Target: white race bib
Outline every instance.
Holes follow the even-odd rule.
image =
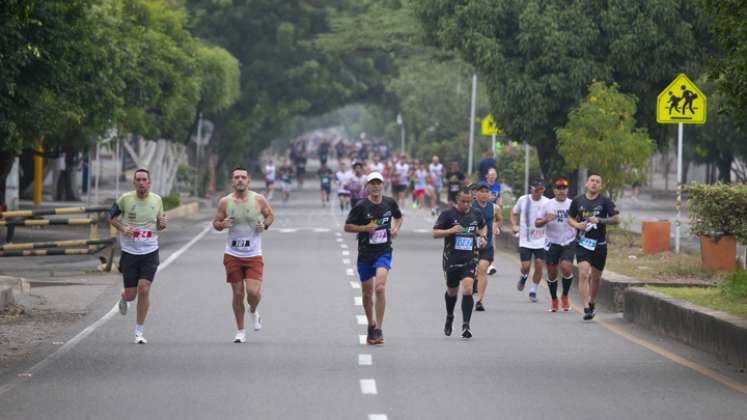
[[[597,240],[592,239],[584,237],[580,237],[582,238],[579,238],[579,245],[584,248],[588,250],[592,251],[596,250]]]
[[[134,241],[147,241],[152,240],[154,236],[154,232],[152,230],[146,229],[134,229],[133,233],[133,237],[132,237]]]
[[[231,242],[231,248],[235,249],[239,251],[244,251],[249,249],[251,245],[251,243],[249,239],[243,238],[239,238],[237,239],[233,239]]]
[[[455,249],[462,251],[473,251],[473,244],[474,238],[471,236],[457,236],[455,239]]]
[[[387,243],[388,239],[388,234],[387,229],[379,229],[373,232],[369,232],[369,244],[375,245],[376,244],[382,244]]]

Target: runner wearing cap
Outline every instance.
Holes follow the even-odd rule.
[[[485,181],[489,189],[491,202],[497,205],[499,210],[501,214],[501,223],[502,221],[502,216],[503,202],[501,192],[501,183],[497,178],[497,174],[496,169],[492,167],[488,169]],[[487,274],[491,275],[495,274],[497,270],[491,262],[487,270]]]
[[[486,246],[479,249],[478,255],[477,278],[476,284],[477,290],[477,301],[475,305],[475,311],[485,311],[483,301],[487,285],[487,279],[488,269],[492,264],[494,257],[493,239],[500,233],[500,227],[502,223],[502,213],[499,206],[493,203],[491,199],[491,193],[489,185],[485,182],[479,182],[476,187],[476,199],[472,201],[472,207],[481,213],[486,223]]]
[[[345,232],[357,234],[358,246],[357,268],[362,287],[362,301],[368,322],[367,337],[367,344],[384,344],[382,328],[386,303],[385,296],[385,289],[388,273],[391,268],[392,248],[392,240],[396,238],[403,222],[402,214],[396,201],[392,198],[383,196],[384,182],[383,176],[377,172],[373,172],[366,177],[366,188],[369,195],[352,208],[346,220],[344,228]]]
[[[570,305],[568,296],[573,279],[573,262],[576,250],[575,240],[577,231],[567,223],[568,211],[571,205],[571,200],[567,198],[569,183],[566,179],[560,178],[554,182],[554,192],[555,198],[547,202],[542,208],[535,223],[537,228],[545,227],[546,244],[545,248],[548,277],[548,286],[551,296],[550,312],[558,312],[559,302],[557,296],[557,285],[558,263],[562,276],[562,292],[561,301],[563,311],[570,311]]]
[[[521,263],[521,276],[516,288],[521,292],[524,288],[534,260],[534,266],[533,283],[530,290],[529,298],[532,303],[537,302],[537,286],[541,281],[545,255],[544,249],[545,245],[545,229],[536,227],[535,222],[541,208],[550,200],[542,195],[546,186],[540,181],[534,181],[530,187],[530,193],[520,197],[513,208],[510,216],[513,234],[519,234],[519,252]]]
[[[584,307],[584,320],[591,320],[595,315],[595,300],[599,287],[601,276],[606,264],[607,246],[606,225],[616,225],[620,223],[620,216],[613,201],[600,193],[602,186],[602,179],[600,175],[592,174],[587,180],[585,193],[573,199],[568,211],[568,223],[579,231],[576,253],[579,272],[579,289]]]
[[[452,207],[441,213],[432,230],[432,235],[435,239],[444,238],[444,244],[442,261],[446,282],[446,292],[444,297],[446,306],[446,319],[444,327],[444,335],[451,336],[457,297],[461,285],[462,298],[461,305],[463,319],[462,330],[462,338],[468,339],[472,337],[470,323],[474,302],[472,294],[476,268],[476,262],[475,255],[479,248],[486,246],[486,224],[481,212],[471,207],[472,198],[470,190],[464,187],[456,192],[456,199]]]

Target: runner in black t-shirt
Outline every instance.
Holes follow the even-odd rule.
[[[333,176],[334,176],[332,170],[327,167],[326,164],[322,164],[318,172],[320,180],[320,191],[322,204],[322,208],[328,205],[330,201],[329,197],[331,192],[331,188]]]
[[[395,200],[383,196],[383,176],[377,172],[371,172],[366,179],[366,187],[368,191],[368,197],[363,199],[352,208],[345,222],[344,231],[350,233],[357,233],[358,247],[357,267],[362,287],[362,297],[364,309],[368,320],[367,344],[383,344],[384,340],[382,330],[385,307],[385,287],[389,270],[391,269],[392,239],[396,239],[403,221],[402,214]],[[374,289],[376,293],[375,314],[373,297]]]
[[[455,202],[458,193],[464,185],[465,177],[464,173],[459,170],[459,162],[455,161],[451,163],[450,170],[446,174],[447,185],[448,199],[449,203]]]
[[[576,255],[579,274],[579,288],[584,306],[584,320],[592,320],[595,314],[595,300],[599,287],[601,276],[606,263],[607,249],[606,225],[615,225],[620,223],[620,215],[611,199],[599,194],[602,187],[602,177],[593,173],[588,179],[585,185],[587,191],[573,200],[568,211],[568,223],[579,231]]]
[[[474,302],[472,294],[477,262],[477,249],[486,246],[486,223],[481,213],[477,210],[471,207],[471,193],[467,188],[463,188],[457,192],[454,206],[441,214],[433,228],[432,234],[435,239],[444,238],[443,263],[447,286],[445,297],[447,315],[443,332],[448,336],[452,334],[453,314],[457,299],[460,283],[462,291],[462,313],[463,317],[462,338],[471,338],[470,321]]]

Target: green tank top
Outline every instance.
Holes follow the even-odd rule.
[[[238,225],[247,225],[253,229],[255,228],[256,224],[260,219],[260,214],[256,209],[256,197],[254,192],[248,191],[248,199],[244,202],[237,201],[232,194],[228,196],[227,210],[226,210],[228,217],[233,218],[233,224],[235,228]]]
[[[237,201],[232,194],[228,196],[226,213],[228,217],[233,218],[233,225],[229,228],[225,252],[236,257],[250,257],[257,256],[262,254],[261,245],[261,236],[256,231],[256,225],[261,219],[261,215],[256,208],[256,193],[249,191],[247,200],[244,202]]]

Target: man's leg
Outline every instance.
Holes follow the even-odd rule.
[[[562,276],[562,294],[561,299],[562,307],[564,311],[570,311],[570,303],[568,297],[573,280],[573,264],[572,260],[560,260],[560,272]]]
[[[377,325],[378,330],[382,328],[386,304],[386,298],[385,294],[388,271],[385,267],[378,267],[376,270],[376,275],[374,279],[375,296],[376,296],[375,304]]]
[[[138,283],[137,292],[137,314],[136,319],[137,325],[142,326],[145,321],[149,307],[149,296],[151,281],[144,279],[139,279]]]
[[[544,263],[543,259],[534,254],[534,272],[532,278],[533,282],[530,289],[529,297],[531,302],[537,302],[537,288],[542,278]]]
[[[550,311],[555,313],[558,309],[559,304],[558,302],[557,291],[558,285],[557,280],[557,276],[558,272],[556,264],[550,264],[548,263],[547,267],[548,277],[547,282],[551,297],[551,306]]]
[[[602,274],[603,272],[595,267],[591,267],[590,295],[589,299],[590,305],[595,303],[599,288]]]
[[[527,255],[526,248],[520,248],[519,253],[521,262],[520,269],[521,276],[519,281],[517,284],[517,290],[523,291],[531,268],[531,254]]]
[[[480,306],[482,306],[482,301],[484,297],[487,285],[487,271],[490,261],[481,259],[478,264],[477,277],[478,278],[477,285],[477,301]],[[480,308],[476,310],[481,310]]]
[[[374,311],[374,303],[373,299],[374,285],[374,278],[370,278],[362,282],[362,302],[363,306],[368,322],[369,328],[376,328],[376,321]]]
[[[245,286],[243,281],[239,281],[230,283],[232,290],[232,306],[235,317],[236,324],[237,326],[237,330],[242,331],[245,329],[244,319],[245,311],[244,300],[246,292],[245,291]]]
[[[448,287],[451,285],[448,285],[444,296],[445,302],[446,311],[447,315],[444,330],[445,335],[450,336],[452,332],[452,327],[454,316],[454,311],[456,304],[459,288],[458,284],[454,287]]]
[[[259,331],[261,328],[261,322],[260,315],[257,309],[261,299],[261,280],[248,278],[246,281],[247,302],[249,305],[250,314],[252,317],[252,326],[255,331]]]
[[[472,293],[473,283],[474,279],[470,277],[466,277],[461,280],[462,292],[462,301],[461,303],[463,319],[462,334],[462,338],[471,338],[472,336],[470,329],[470,322],[474,304]]]
[[[590,284],[589,286],[590,278],[590,273],[591,267],[589,261],[582,261],[578,263],[579,279],[579,290],[581,297],[581,303],[586,307],[589,302]]]

